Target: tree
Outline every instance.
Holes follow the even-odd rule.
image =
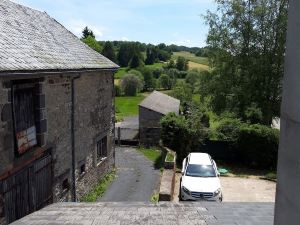
[[[167,89],[168,89],[168,90],[172,88],[172,85],[170,77],[166,74],[162,74],[159,78],[159,82],[162,88]]]
[[[151,90],[155,89],[155,85],[156,83],[151,70],[145,67],[145,68],[141,69],[143,70],[141,71],[144,77],[144,90],[147,91],[153,91]]]
[[[180,71],[187,71],[188,69],[188,60],[187,60],[183,57],[179,56],[177,59],[176,64],[176,68]]]
[[[81,40],[91,48],[100,53],[102,49],[101,45],[99,44],[93,36],[88,36],[88,37]]]
[[[175,98],[179,99],[181,101],[182,105],[186,104],[190,104],[188,103],[192,102],[192,91],[190,85],[189,85],[183,81],[178,81],[171,93],[171,95]]]
[[[140,55],[136,52],[135,52],[132,57],[129,63],[129,67],[132,68],[137,68],[141,66],[143,66],[143,62],[140,57]]]
[[[95,40],[95,36],[92,30],[91,30],[86,26],[82,32],[82,39],[86,39],[87,38],[90,36],[94,38]]]
[[[191,86],[192,90],[193,94],[196,86],[196,85],[198,82],[200,78],[200,75],[198,71],[193,71],[195,70],[188,72],[186,78],[185,77],[185,82],[187,83]]]
[[[142,84],[140,80],[137,76],[130,74],[126,74],[128,75],[123,76],[121,80],[121,88],[124,93],[125,96],[136,96],[137,92],[141,90]]]
[[[105,42],[102,52],[102,55],[106,57],[111,60],[111,61],[116,62],[116,57],[115,52],[113,46],[111,42],[107,41],[108,42]]]
[[[150,65],[154,64],[157,56],[156,55],[155,49],[152,47],[148,47],[146,53],[146,58],[145,63],[146,65]]]
[[[139,59],[139,60],[143,61],[143,57],[139,48],[137,44],[136,43],[132,43],[124,42],[120,45],[119,53],[118,51],[118,57],[117,55],[119,65],[123,67],[127,67],[132,59],[134,55],[138,55]]]
[[[246,118],[245,114],[248,108],[254,104],[262,113],[262,122],[267,125],[271,124],[272,118],[279,115],[281,98],[284,57],[286,37],[288,4],[288,0],[280,0],[276,1],[272,0],[257,1],[245,0],[216,0],[218,7],[218,13],[213,13],[209,12],[206,16],[206,21],[210,28],[207,40],[210,49],[213,49],[214,53],[209,56],[213,67],[211,83],[209,85],[212,98],[212,106],[220,111],[225,110],[235,111],[242,118]]]

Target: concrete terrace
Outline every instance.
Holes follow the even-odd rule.
[[[198,202],[176,203],[160,203],[154,204],[148,203],[121,202],[117,203],[59,203],[51,205],[24,218],[11,224],[14,225],[103,225],[131,225],[135,224],[172,225],[176,224],[181,225],[269,225],[273,225],[274,207],[274,203],[221,203]]]

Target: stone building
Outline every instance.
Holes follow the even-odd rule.
[[[0,0],[0,11],[0,120],[0,224],[9,223],[53,202],[78,200],[91,189],[105,173],[114,167],[114,135],[113,74],[118,66],[84,44],[74,35],[47,14],[6,0]]]
[[[167,95],[157,91],[154,91],[146,98],[139,104],[139,126],[140,144],[147,146],[154,146],[159,144],[161,132],[161,128],[160,121],[163,116],[169,113],[174,112],[175,114],[179,114],[180,101]]]

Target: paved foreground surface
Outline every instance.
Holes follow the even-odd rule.
[[[103,197],[99,199],[99,201],[114,202],[126,201],[149,202],[152,194],[159,188],[160,176],[160,171],[153,168],[153,162],[149,161],[145,156],[138,152],[135,148],[127,147],[116,147],[116,157],[117,177],[113,183],[108,187],[107,191]]]
[[[275,202],[276,183],[272,181],[263,180],[258,178],[249,178],[227,177],[220,177],[221,182],[223,194],[223,202]],[[177,202],[179,201],[180,182],[181,174],[176,172],[176,180],[174,194],[174,201]]]
[[[273,225],[273,219],[274,203],[208,203],[204,202],[200,203],[160,203],[156,204],[144,203],[126,203],[121,203],[60,203],[52,205],[30,215],[12,224],[15,225],[94,225],[134,225],[134,224],[172,225],[176,224],[181,225],[268,225]]]
[[[221,177],[221,182],[222,188],[224,195],[224,201],[229,202],[275,202],[276,183],[272,181],[269,181],[256,178],[245,178],[225,177]]]

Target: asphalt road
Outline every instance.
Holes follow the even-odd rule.
[[[149,202],[153,192],[158,188],[160,179],[160,171],[154,169],[152,162],[148,160],[145,156],[138,152],[135,148],[127,147],[116,147],[116,157],[117,177],[108,188],[106,192],[103,197],[98,200],[100,202],[117,202],[126,201],[145,202]]]

